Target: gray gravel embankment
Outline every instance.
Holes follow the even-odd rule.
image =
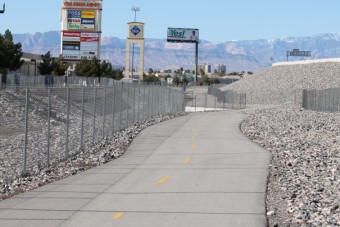
[[[329,88],[340,87],[340,62],[320,62],[318,63],[275,66],[264,69],[252,75],[247,75],[241,80],[224,87],[220,90],[237,90],[247,92],[247,102],[253,104],[281,104],[291,102],[291,103],[298,102],[301,98],[302,93],[301,89],[325,89]]]
[[[241,128],[244,133],[252,140],[260,145],[272,153],[273,157],[270,167],[270,174],[267,189],[267,214],[270,226],[340,226],[340,113],[326,113],[309,111],[294,107],[277,107],[279,108],[263,109],[249,112],[250,116],[242,123]]]

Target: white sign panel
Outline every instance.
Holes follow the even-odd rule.
[[[64,41],[76,41],[80,42],[80,37],[65,37],[64,35],[63,40]]]
[[[167,35],[167,41],[170,42],[190,42],[194,43],[199,41],[199,31],[198,29],[180,28],[168,28]]]
[[[99,34],[97,33],[92,33],[68,32],[64,32],[62,38],[63,41],[62,44],[63,55],[65,59],[70,60],[79,60],[84,57],[91,59],[95,56],[97,57],[99,52]]]
[[[86,38],[98,38],[99,36],[99,34],[97,33],[81,33],[81,37]]]

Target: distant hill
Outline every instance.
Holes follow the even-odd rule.
[[[340,35],[329,33],[307,37],[293,37],[271,40],[250,40],[228,41],[221,43],[215,43],[203,40],[199,45],[199,63],[220,64],[226,64],[228,72],[237,71],[257,71],[271,65],[271,59],[275,62],[286,61],[286,51],[296,49],[312,51],[312,55],[311,59],[332,58],[340,57]],[[193,69],[194,65],[194,44],[173,43],[169,43],[164,39],[146,39],[145,54],[145,71],[149,68],[158,69],[177,69],[181,67],[188,69]],[[14,38],[15,42],[21,42],[24,51],[39,54],[43,54],[50,50],[53,56],[58,56],[60,49],[60,33],[56,31],[31,34],[14,34]],[[102,42],[102,59],[108,60],[114,65],[120,65],[125,66],[125,44],[126,40],[115,37],[103,37]],[[290,60],[297,60],[302,59],[294,57]],[[135,52],[138,53],[138,48]]]

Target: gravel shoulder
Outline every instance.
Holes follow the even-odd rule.
[[[250,116],[241,124],[241,130],[252,140],[272,153],[273,158],[270,167],[270,174],[267,187],[267,197],[266,201],[269,226],[340,226],[340,121],[340,113],[326,113],[309,111],[296,107],[291,106],[289,107],[278,107],[246,111]]]

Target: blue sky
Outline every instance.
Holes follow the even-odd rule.
[[[145,22],[145,38],[166,38],[167,27],[200,28],[200,38],[214,42],[223,42],[231,40],[245,40],[282,38],[290,36],[307,36],[332,32],[340,35],[340,0],[284,0],[280,1],[272,0],[212,0],[208,1],[180,0],[163,1],[159,0],[103,0],[103,25],[102,30],[104,36],[113,36],[121,38],[125,38],[127,34],[127,22],[133,21],[134,13],[130,10],[131,6],[138,6],[142,9],[137,15],[137,21]],[[0,0],[0,6],[6,2],[6,14],[0,14],[0,32],[3,33],[8,28],[14,33],[30,33],[60,30],[60,16],[61,0]]]

